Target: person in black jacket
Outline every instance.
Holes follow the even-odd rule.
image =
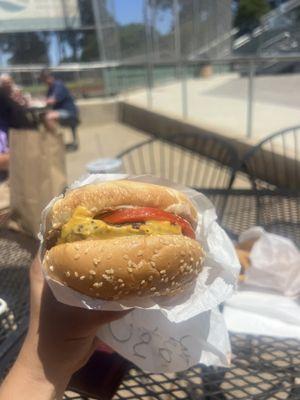
[[[0,181],[6,179],[9,165],[9,157],[8,138],[9,128],[23,129],[30,128],[34,128],[36,127],[35,123],[31,120],[27,114],[25,107],[21,105],[10,97],[8,90],[4,87],[0,86]]]

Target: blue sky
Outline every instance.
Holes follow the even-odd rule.
[[[144,23],[144,10],[143,6],[144,0],[115,0],[115,8],[116,18],[117,22],[123,25],[134,23]],[[163,34],[169,31],[172,21],[172,17],[171,12],[166,11],[158,14],[157,24],[156,28]]]
[[[142,22],[143,20],[143,0],[115,0],[115,5],[116,17],[117,21],[121,24],[127,24],[131,23]]]

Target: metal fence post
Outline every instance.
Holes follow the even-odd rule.
[[[181,66],[181,84],[182,102],[182,112],[183,118],[187,118],[188,116],[188,99],[187,82],[186,69],[184,64],[182,61]]]
[[[147,104],[149,108],[152,108],[153,104],[152,94],[153,78],[153,47],[151,31],[151,27],[150,25],[148,11],[149,13],[149,0],[144,0],[144,20],[146,40],[146,58],[147,62],[146,67],[147,94]]]
[[[255,65],[255,61],[250,61],[249,65],[249,69],[248,90],[248,97],[247,118],[247,138],[251,138],[252,137],[253,123],[253,105],[254,85]]]

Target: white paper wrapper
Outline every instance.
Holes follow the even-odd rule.
[[[252,290],[247,289],[236,293],[231,299],[227,301],[224,310],[224,315],[227,326],[232,332],[245,333],[255,335],[262,335],[278,337],[293,338],[300,340],[300,306],[299,301],[293,299],[273,292],[259,291],[260,289]]]
[[[253,239],[257,239],[252,248],[250,254],[251,268],[247,269],[245,275],[245,284],[268,289],[274,290],[292,298],[299,298],[300,294],[300,251],[290,239],[271,233],[269,233],[260,227],[253,227],[242,234],[239,239],[240,242]]]
[[[134,307],[135,309],[123,319],[100,328],[98,334],[99,338],[144,370],[151,372],[173,372],[186,369],[199,362],[209,365],[227,366],[230,359],[230,347],[226,327],[222,316],[217,309],[218,305],[230,297],[235,287],[240,268],[236,253],[230,240],[226,234],[217,223],[215,210],[212,204],[205,196],[198,192],[151,176],[131,176],[130,180],[154,183],[174,188],[186,194],[194,203],[198,210],[199,221],[196,233],[197,240],[201,242],[206,254],[203,270],[197,279],[193,288],[188,294],[174,297],[168,301],[150,297],[121,302],[96,300],[83,295],[47,277],[48,282],[57,300],[66,304],[89,309],[117,311]],[[92,174],[73,184],[70,188],[74,188],[88,184],[117,179],[124,179],[125,175],[108,175]],[[42,216],[41,232],[44,231],[46,215],[54,200],[45,209]]]

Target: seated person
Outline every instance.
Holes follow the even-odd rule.
[[[26,113],[26,108],[18,103],[10,96],[10,92],[6,86],[1,85],[0,88],[0,181],[4,179],[7,175],[8,168],[9,164],[9,159],[8,136],[9,128],[24,129],[30,128],[28,129],[37,128],[34,122],[30,120]]]
[[[20,104],[20,105],[25,107],[28,106],[28,101],[24,94],[23,93],[20,87],[16,85],[14,81],[10,75],[5,73],[0,76],[0,85],[2,88],[8,95],[11,99]]]
[[[1,125],[0,127],[0,182],[6,179],[8,175],[9,163],[9,152],[7,138],[7,133],[1,129]]]
[[[78,120],[78,111],[73,98],[68,90],[61,80],[56,79],[50,71],[45,68],[41,73],[40,78],[48,87],[47,96],[47,105],[52,107],[52,110],[47,112],[45,116],[45,124],[47,129],[51,131],[55,131],[57,122],[63,125],[70,125],[67,123],[72,121],[76,123]],[[72,130],[73,136],[73,145],[77,145],[77,141],[76,134],[75,130]]]

